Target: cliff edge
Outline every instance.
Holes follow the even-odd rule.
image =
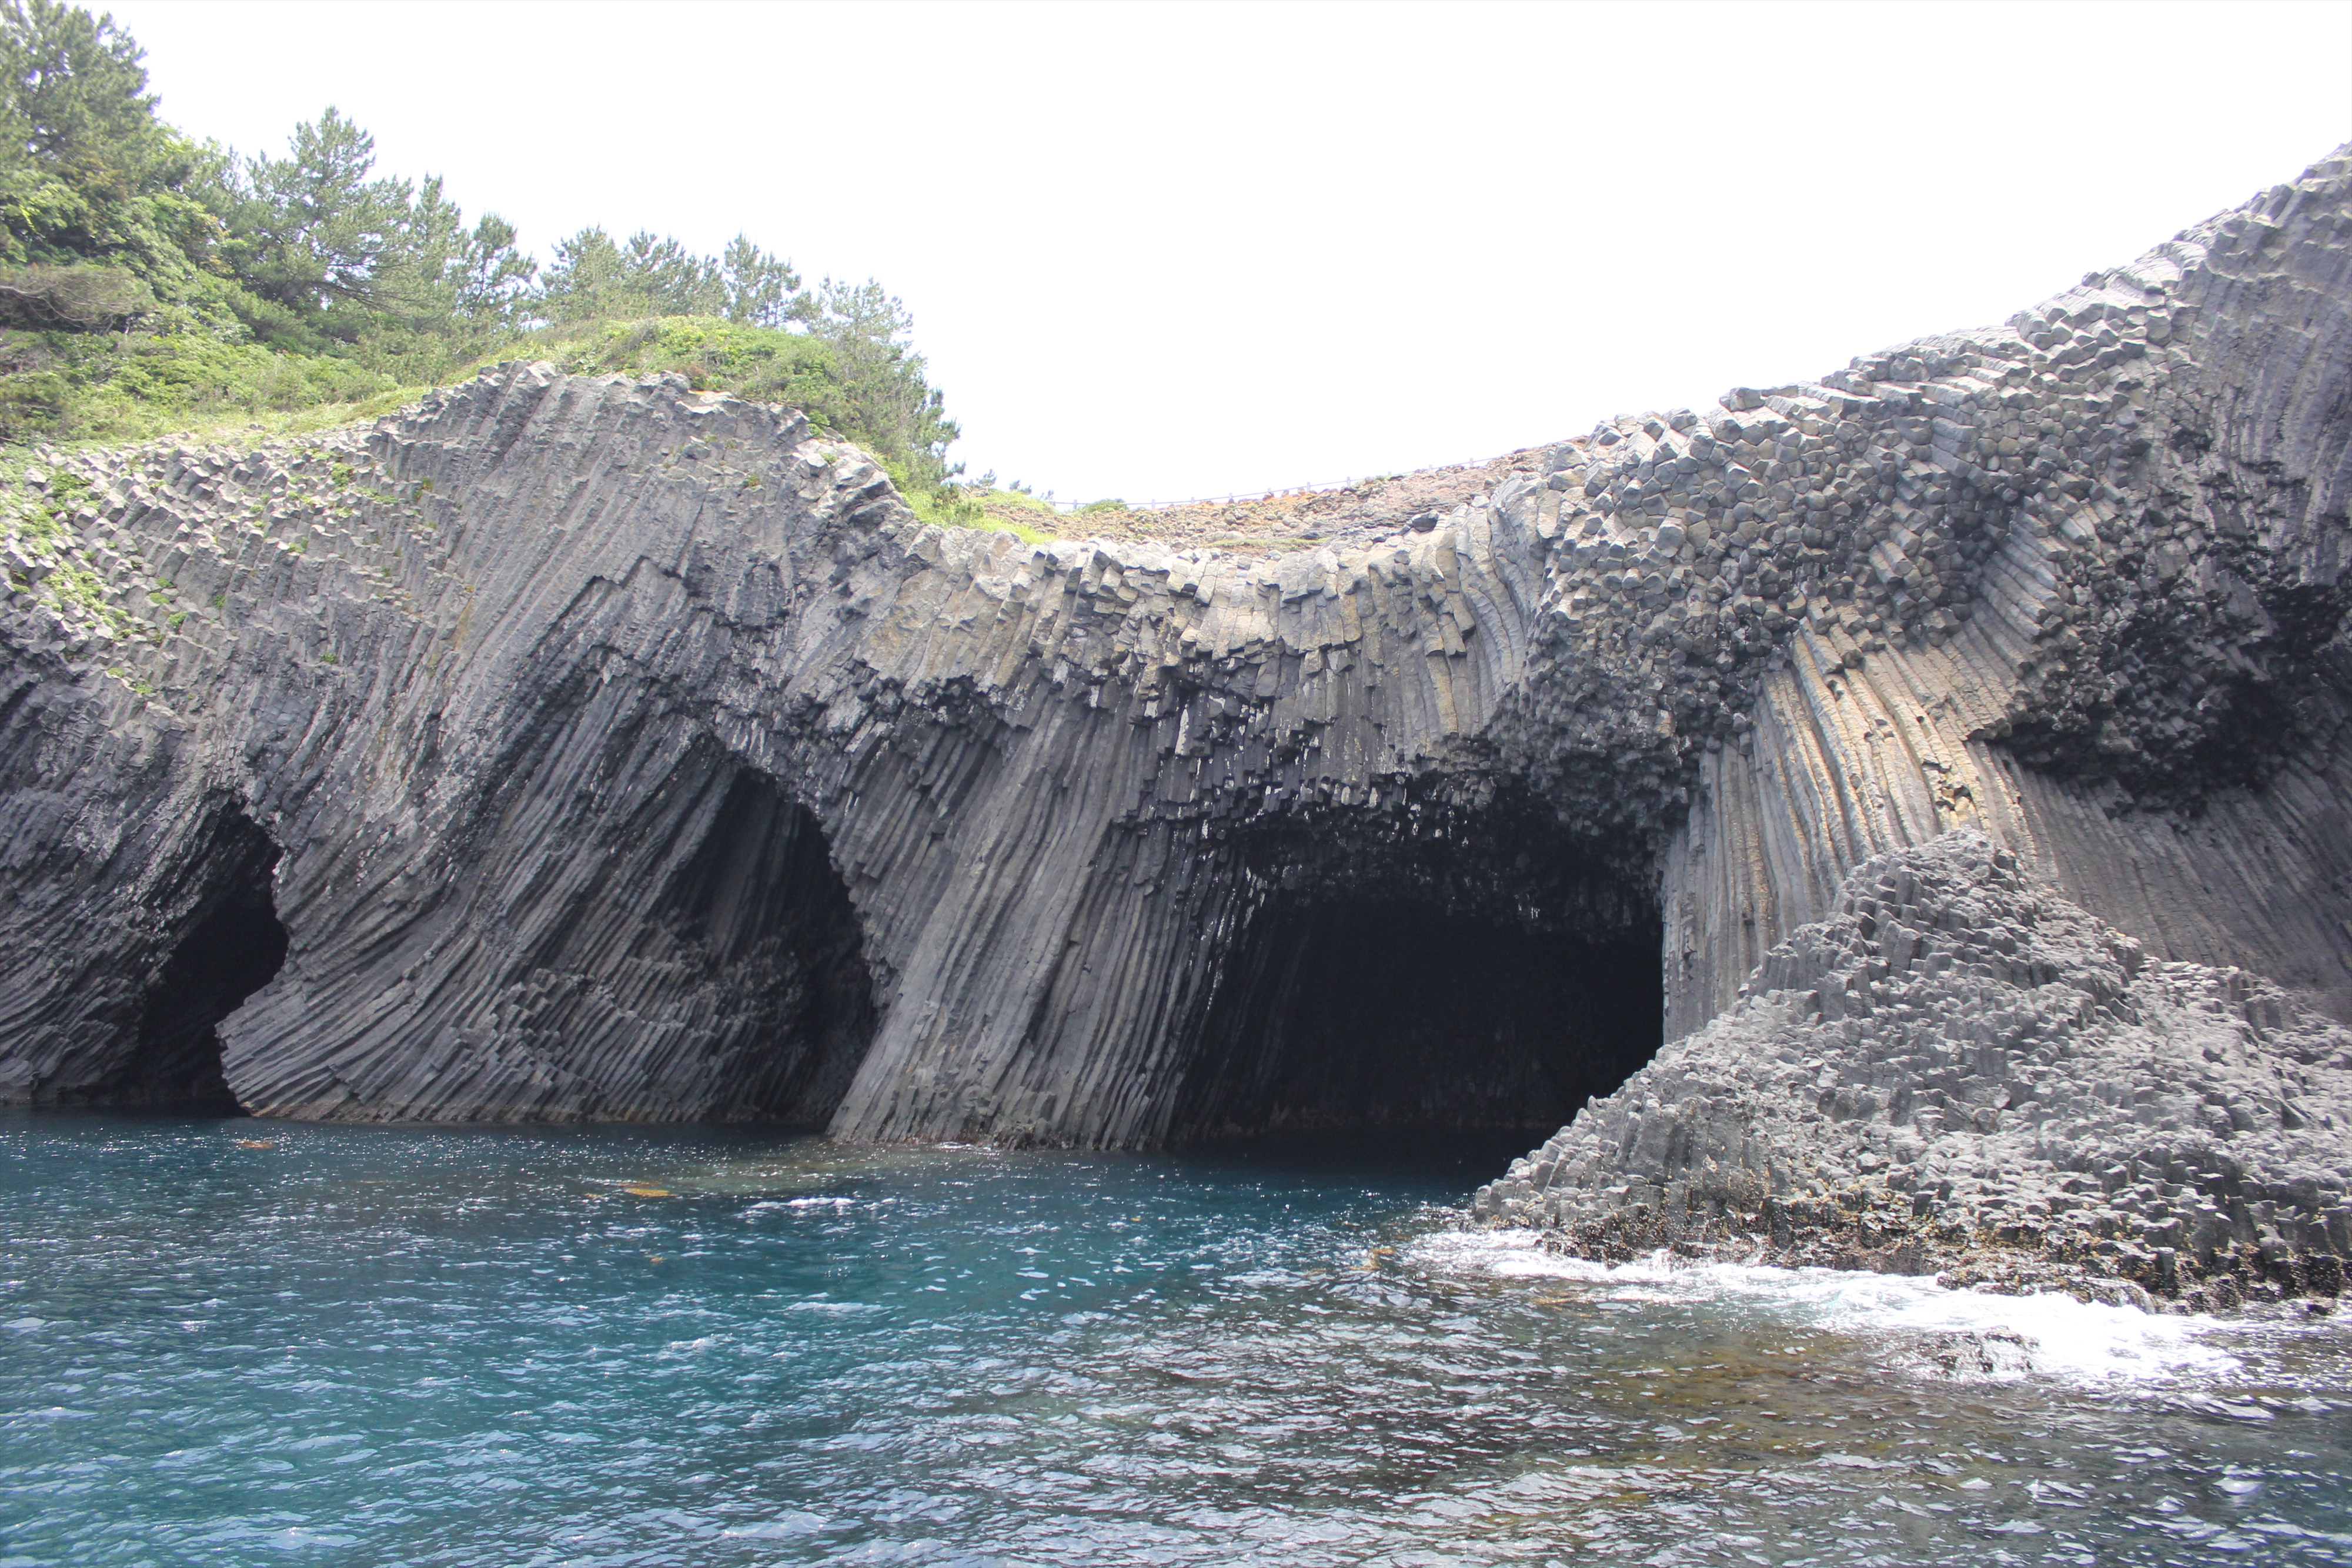
[[[871,462],[787,412],[644,382],[508,364],[368,428],[252,451],[163,446],[47,459],[8,494],[1,532],[0,1101],[40,1103],[235,1102],[264,1114],[391,1120],[781,1118],[853,1136],[1140,1145],[1291,1127],[1558,1126],[1656,1049],[1705,1028],[1778,944],[1833,912],[1855,867],[1965,828],[2161,962],[2251,971],[2315,1014],[2352,1018],[2352,842],[2343,808],[2347,442],[2352,425],[2352,157],[2341,150],[2305,174],[1996,328],[1924,339],[1810,382],[1617,422],[1535,453],[1462,503],[1405,518],[1325,517],[1318,547],[1262,557],[1132,540],[1047,543],[921,525]]]

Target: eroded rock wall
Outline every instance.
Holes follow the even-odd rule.
[[[62,462],[28,477],[10,545],[6,940],[26,960],[0,986],[11,1096],[42,1103],[98,1095],[129,1053],[149,979],[189,936],[217,874],[205,857],[222,821],[255,823],[278,850],[275,906],[292,940],[284,968],[223,1027],[228,1086],[257,1112],[366,1118],[787,1116],[872,1136],[958,1134],[1120,1143],[1165,1137],[1225,961],[1262,904],[1304,882],[1612,931],[1642,916],[1647,894],[1538,867],[1493,869],[1506,792],[1477,732],[1525,660],[1532,536],[1484,525],[1412,538],[1366,559],[1252,562],[1072,544],[1033,549],[1004,535],[921,528],[857,453],[809,437],[798,418],[657,383],[583,381],[510,365],[377,427],[257,453],[153,449]],[[793,877],[818,841],[830,875],[757,910],[710,869],[737,856]],[[853,964],[866,977],[863,1009],[843,999]],[[1538,837],[1583,841],[1543,811]]]
[[[2170,958],[2248,967],[2305,990],[2340,1017],[2352,1017],[2343,784],[2342,614],[2352,348],[2352,253],[2342,156],[1992,331],[1933,339],[1765,401],[1789,419],[1823,428],[1844,390],[1866,384],[1897,407],[1894,442],[1872,450],[1879,483],[1855,601],[1842,612],[1808,613],[1761,685],[1736,759],[1711,758],[1699,804],[1668,855],[1670,1032],[1684,1034],[1720,1010],[1768,946],[1822,912],[1861,858],[1978,822],[2084,906],[2147,937]],[[1797,517],[1819,519],[1820,476],[1790,476]],[[1891,624],[1925,621],[1926,639],[1894,636]],[[1823,443],[1782,442],[1786,464]]]
[[[2339,676],[2351,163],[2344,156],[1999,329],[1926,340],[1811,382],[1615,423],[1544,451],[1468,504],[1270,557],[923,527],[866,458],[782,413],[688,390],[507,365],[368,429],[246,451],[163,447],[46,460],[8,496],[0,653],[0,1097],[37,1103],[101,1096],[131,1073],[157,977],[226,894],[236,845],[267,837],[285,966],[220,1025],[228,1089],[257,1111],[363,1118],[783,1116],[853,1135],[1141,1144],[1249,1124],[1230,1082],[1292,1083],[1264,1124],[1314,1124],[1357,1091],[1328,1071],[1253,1075],[1220,1034],[1257,944],[1346,904],[1606,944],[1663,927],[1666,1032],[1692,1031],[1869,856],[1972,824],[2165,956],[2242,965],[2348,1008]],[[1498,1057],[1428,1117],[1471,1119],[1522,1080]]]

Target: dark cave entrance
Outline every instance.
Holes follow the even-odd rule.
[[[823,1128],[845,1096],[876,1031],[872,978],[864,953],[863,928],[817,818],[763,774],[744,770],[731,776],[699,846],[668,883],[662,918],[699,953],[722,1000],[723,1031],[712,1047],[726,1067],[729,1092],[715,1119]]]
[[[289,936],[275,910],[271,880],[279,857],[278,848],[242,809],[220,810],[203,839],[194,880],[196,894],[184,933],[170,949],[142,998],[133,1051],[124,1068],[92,1099],[117,1106],[147,1106],[229,1115],[243,1113],[225,1080],[218,1025],[278,973],[289,949]]]
[[[1358,858],[1339,878],[1296,877],[1266,894],[1227,946],[1171,1132],[1177,1142],[1197,1144],[1281,1137],[1332,1142],[1374,1131],[1428,1146],[1450,1137],[1544,1135],[1570,1121],[1589,1095],[1611,1093],[1662,1044],[1661,922],[1644,878],[1601,870],[1557,843],[1500,825],[1468,841]]]

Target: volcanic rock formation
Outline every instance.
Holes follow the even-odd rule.
[[[1965,829],[1857,866],[1837,907],[1772,950],[1732,1008],[1659,1056],[1475,1198],[1474,1211],[1489,1219],[1556,1229],[1564,1249],[1610,1260],[1667,1246],[1687,1255],[1922,1273],[2007,1290],[2056,1288],[2147,1303],[2150,1295],[2203,1309],[2304,1293],[2339,1295],[2352,1248],[2352,1031],[2242,970],[2150,960],[2142,945],[2038,886],[1981,833]]]
[[[2308,173],[1998,328],[1924,340],[1822,379],[1612,424],[1538,453],[1484,495],[1404,520],[1321,517],[1322,546],[1257,559],[1134,541],[1049,543],[921,525],[867,459],[783,412],[688,389],[509,364],[369,428],[247,451],[163,446],[44,459],[5,501],[0,695],[0,1099],[171,1103],[222,1093],[261,1113],[361,1119],[785,1118],[851,1136],[1140,1145],[1290,1127],[1557,1126],[1656,1049],[1706,1025],[1777,943],[1828,913],[1862,862],[1969,826],[2162,961],[2239,967],[2342,1019],[2352,1013],[2352,841],[2342,810],[2347,444],[2352,416],[2352,158],[2341,151]]]

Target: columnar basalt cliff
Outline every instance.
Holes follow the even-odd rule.
[[[363,1119],[784,1118],[853,1136],[1138,1145],[1286,1128],[1559,1125],[1672,1040],[1721,1014],[1773,946],[1828,913],[1857,864],[1967,827],[2164,960],[2242,967],[2338,1017],[2352,1016],[2352,840],[2342,813],[2344,561],[2352,360],[2352,155],[1995,328],[1919,340],[1822,379],[1610,424],[1542,451],[1449,510],[1320,519],[1321,543],[1262,559],[1132,541],[1045,544],[919,524],[869,461],[783,412],[688,390],[508,364],[374,426],[253,451],[172,447],[45,458],[9,502],[0,651],[0,1098],[30,1103],[177,1103],[224,1092],[259,1113]]]

